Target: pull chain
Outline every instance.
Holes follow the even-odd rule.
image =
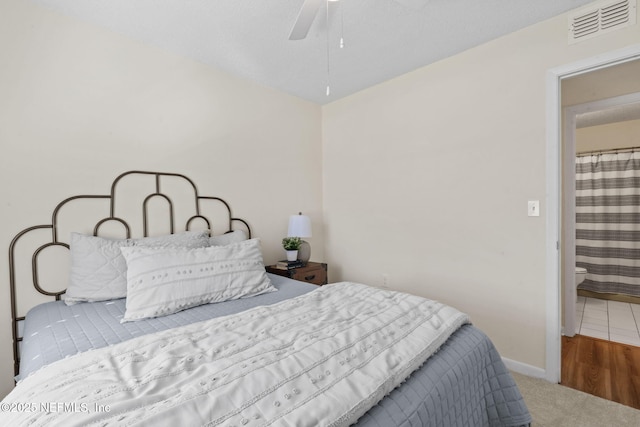
[[[337,2],[337,0],[326,0],[326,19],[327,23],[326,38],[326,45],[327,67],[327,75],[326,96],[329,96],[331,91],[330,88],[330,31],[330,20],[329,3],[333,1],[333,2]],[[344,48],[344,27],[343,10],[340,6],[340,36],[339,47],[340,49]]]
[[[329,17],[329,1],[326,1],[326,18],[327,22],[326,39],[326,44],[327,66],[327,77],[326,96],[330,96],[330,41],[329,30],[330,26]]]
[[[341,22],[340,37],[340,41],[339,45],[340,49],[343,49],[344,47],[344,22],[343,9],[340,5],[340,18]]]

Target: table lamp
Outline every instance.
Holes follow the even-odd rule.
[[[290,216],[289,220],[287,237],[312,238],[312,233],[311,222],[309,217],[304,215],[300,212],[299,214]],[[305,264],[310,260],[310,247],[309,243],[303,240],[298,252],[298,259]]]

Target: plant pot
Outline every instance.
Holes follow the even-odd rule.
[[[290,261],[295,261],[297,260],[298,250],[288,250],[286,251],[287,255],[287,260]]]

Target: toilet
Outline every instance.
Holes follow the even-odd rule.
[[[575,281],[576,289],[585,279],[587,274],[587,270],[584,268],[575,266]]]

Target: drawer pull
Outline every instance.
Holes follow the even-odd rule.
[[[309,281],[313,280],[316,276],[314,273],[313,275],[305,276],[305,281]]]

